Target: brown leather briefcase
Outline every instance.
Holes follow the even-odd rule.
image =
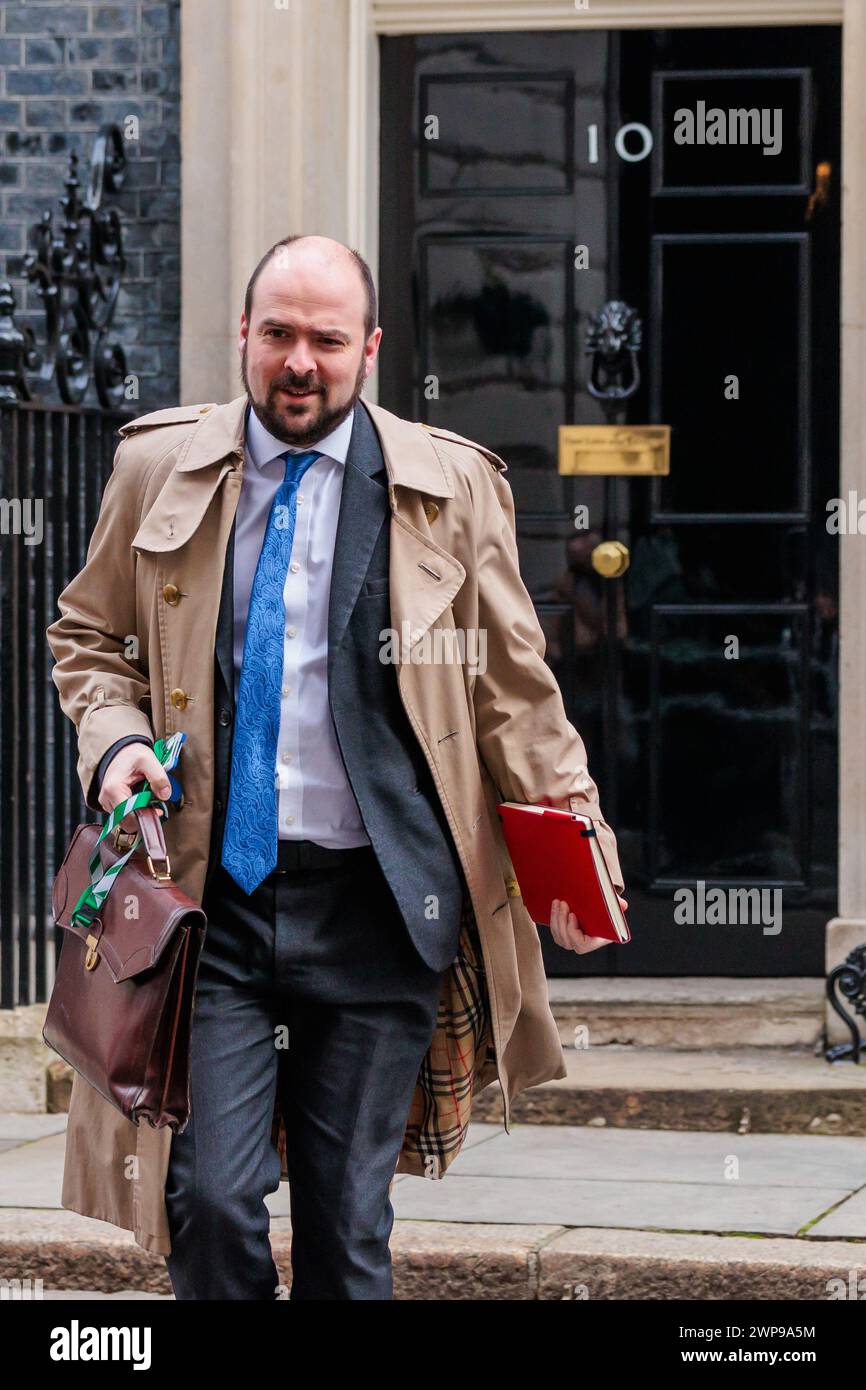
[[[80,896],[90,882],[89,861],[102,828],[95,824],[77,826],[53,885],[53,912],[56,925],[65,931],[43,1031],[43,1039],[91,1085],[136,1125],[143,1116],[153,1127],[182,1132],[188,1123],[190,1108],[189,1049],[196,977],[207,923],[205,912],[173,881],[159,817],[153,807],[136,811],[143,843],[118,873],[115,887],[89,925],[72,924],[70,916]],[[106,836],[99,849],[105,869],[122,856]]]

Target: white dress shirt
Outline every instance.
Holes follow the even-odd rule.
[[[285,620],[280,723],[275,772],[278,786],[278,838],[307,839],[329,848],[350,848],[370,843],[339,750],[328,701],[328,613],[333,559],[346,459],[355,410],[334,431],[307,448],[296,449],[271,436],[249,406],[247,411],[242,488],[236,513],[234,552],[234,689],[237,704],[250,593],[273,499],[285,477],[284,453],[314,450],[322,454],[304,473],[299,487],[291,557],[284,589]]]

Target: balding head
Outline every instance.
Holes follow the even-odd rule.
[[[377,295],[370,267],[357,251],[332,238],[313,234],[303,235],[288,236],[272,246],[264,255],[251,275],[245,294],[244,313],[248,322],[252,319],[255,286],[267,267],[273,274],[283,276],[287,285],[292,275],[306,280],[313,276],[318,284],[329,281],[336,289],[341,282],[345,286],[347,273],[358,283],[361,293],[360,300],[364,337],[368,339],[377,327]],[[354,298],[352,291],[346,287],[346,295]]]
[[[382,332],[376,325],[376,295],[369,269],[363,259],[342,243],[322,236],[289,237],[272,246],[250,278],[238,341],[242,380],[258,419],[276,439],[304,448],[331,433],[353,408],[374,365]]]

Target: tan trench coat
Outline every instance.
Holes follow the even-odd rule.
[[[537,929],[518,894],[495,808],[499,799],[572,805],[593,817],[617,891],[624,889],[614,835],[603,820],[581,738],[566,718],[558,684],[544,660],[544,637],[518,570],[512,495],[502,459],[458,435],[410,422],[364,401],[378,432],[389,484],[391,622],[399,635],[407,624],[412,649],[397,671],[402,700],[435,782],[462,864],[482,957],[477,975],[487,1027],[461,1077],[448,1061],[462,1052],[435,1038],[417,1084],[412,1116],[433,1108],[428,1077],[437,1074],[436,1097],[461,1096],[460,1121],[435,1163],[425,1162],[409,1125],[397,1169],[440,1178],[462,1144],[472,1092],[499,1078],[507,1130],[510,1101],[520,1090],[566,1074],[562,1049],[550,1006]],[[213,798],[213,710],[215,637],[225,552],[242,481],[245,396],[230,402],[157,411],[125,425],[84,568],[59,597],[60,617],[47,630],[61,706],[78,730],[78,773],[86,797],[102,754],[119,737],[136,731],[157,738],[182,728],[188,734],[179,770],[185,801],[164,823],[174,878],[199,902],[206,873]],[[62,1201],[64,1207],[132,1230],[138,1245],[163,1255],[171,1250],[164,1195],[172,1132],[131,1123],[76,1074],[68,1122]],[[411,661],[416,644],[439,627],[487,631],[486,670],[474,672],[469,663]],[[286,1179],[285,1139],[276,1107],[272,1135],[279,1144]],[[163,595],[166,585],[177,586],[183,598],[170,604]],[[178,710],[170,696],[185,691],[187,706]],[[132,634],[138,637],[138,658],[130,655]]]

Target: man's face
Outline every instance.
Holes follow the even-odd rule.
[[[324,258],[301,246],[280,249],[261,273],[254,289],[250,321],[242,314],[239,341],[242,379],[253,409],[264,427],[280,441],[299,447],[315,444],[344,421],[361,394],[364,381],[373,369],[381,335],[380,327],[364,341],[365,291],[356,266],[340,257]]]

